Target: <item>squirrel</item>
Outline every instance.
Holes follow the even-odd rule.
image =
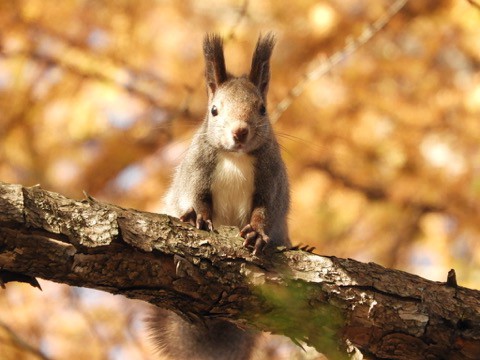
[[[207,34],[204,39],[203,48],[206,66],[205,73],[208,96],[208,110],[203,122],[195,134],[183,160],[177,168],[171,185],[164,198],[165,204],[164,212],[200,229],[213,231],[213,226],[226,225],[238,227],[246,247],[252,249],[254,255],[261,256],[266,254],[265,250],[277,246],[290,246],[288,235],[287,221],[290,199],[287,173],[274,132],[267,113],[267,95],[270,77],[270,59],[276,40],[272,33],[259,37],[252,60],[250,74],[236,77],[226,71],[222,38],[216,34]],[[204,324],[191,323],[171,311],[156,309],[149,322],[153,337],[162,354],[172,359],[198,359],[206,360],[219,359],[246,360],[250,358],[255,343],[256,335],[253,331],[244,330],[225,320],[206,319]]]

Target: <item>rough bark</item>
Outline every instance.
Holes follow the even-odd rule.
[[[228,319],[240,325],[287,335],[296,341],[304,341],[333,358],[342,358],[341,345],[373,359],[480,359],[480,291],[459,287],[452,280],[447,284],[427,280],[411,274],[349,259],[321,256],[306,252],[280,249],[261,258],[253,257],[242,245],[242,239],[236,237],[237,228],[221,228],[215,233],[199,231],[168,216],[137,211],[98,202],[92,198],[76,201],[37,187],[25,187],[0,183],[0,269],[77,286],[93,288],[142,300],[174,310],[197,322],[203,316],[214,316]]]

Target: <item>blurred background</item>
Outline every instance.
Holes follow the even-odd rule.
[[[278,41],[272,60],[272,76],[268,106],[290,175],[293,201],[290,216],[291,241],[316,246],[319,254],[357,259],[411,272],[432,280],[445,281],[448,270],[455,267],[459,285],[480,288],[480,29],[480,7],[472,0],[410,0],[373,39],[320,76],[327,60],[386,14],[393,1],[329,0],[282,2],[271,0],[246,1],[102,0],[0,0],[0,181],[30,186],[35,185],[81,200],[84,191],[102,201],[156,213],[173,172],[206,110],[206,94],[203,76],[202,37],[212,30],[224,35],[227,68],[236,75],[248,72],[254,45],[260,32],[275,31]],[[44,292],[19,284],[8,284],[6,291],[0,288],[0,359],[154,359],[141,319],[145,316],[145,304],[91,290],[68,287],[40,280]],[[309,353],[294,348],[278,336],[263,339],[257,358],[272,359],[307,358]]]

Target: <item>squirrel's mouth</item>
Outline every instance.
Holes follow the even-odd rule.
[[[236,143],[234,144],[223,148],[228,152],[233,153],[239,153],[239,154],[248,152],[248,146],[244,143]]]
[[[230,152],[243,153],[247,152],[246,151],[246,148],[244,144],[236,144],[230,149],[229,150]]]

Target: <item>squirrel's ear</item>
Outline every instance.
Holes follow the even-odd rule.
[[[275,43],[275,36],[270,32],[263,36],[263,38],[260,34],[252,60],[251,70],[250,73],[249,78],[252,83],[255,84],[261,93],[265,101],[266,99],[270,77],[270,59]]]
[[[209,91],[209,95],[213,95],[220,84],[221,84],[227,80],[227,75],[223,50],[223,42],[220,36],[216,34],[207,34],[204,39],[203,48],[206,65],[205,75],[208,89]]]

